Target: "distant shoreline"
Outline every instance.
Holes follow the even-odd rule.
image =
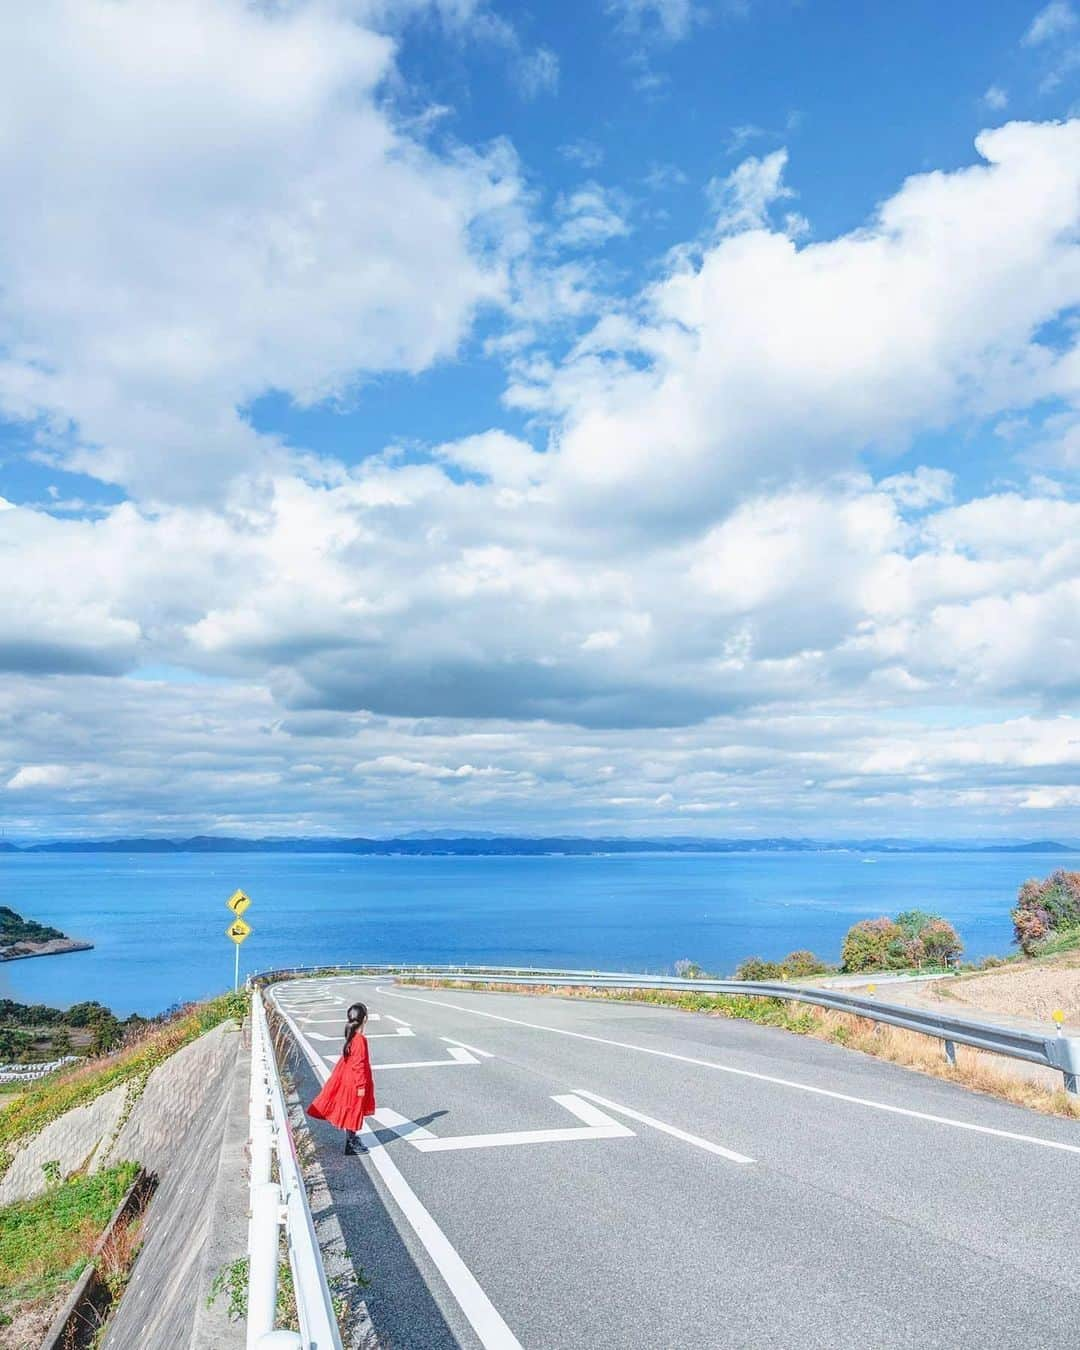
[[[738,853],[826,853],[847,852],[900,855],[913,853],[1066,854],[1080,853],[1080,846],[1051,840],[1016,842],[942,842],[880,838],[825,841],[781,837],[752,839],[680,838],[676,839],[495,836],[433,835],[385,839],[353,838],[269,838],[253,839],[199,836],[186,839],[142,838],[56,841],[23,845],[0,845],[0,855],[91,853],[139,854],[216,853],[349,854],[360,856],[462,857],[599,856],[642,854],[692,855]]]

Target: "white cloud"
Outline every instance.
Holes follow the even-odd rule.
[[[686,37],[695,23],[702,17],[704,9],[692,0],[606,0],[606,10],[628,29],[635,32],[645,28],[653,28],[669,40],[676,41]]]
[[[589,181],[570,193],[562,195],[556,203],[555,211],[560,222],[553,237],[555,243],[568,248],[592,248],[629,233],[630,229],[627,219],[628,204],[618,191],[605,188],[594,181]]]
[[[1077,24],[1077,14],[1068,0],[1053,0],[1037,13],[1023,37],[1023,44],[1029,46],[1037,46],[1054,40],[1075,28]]]
[[[306,401],[345,389],[368,371],[421,369],[454,352],[478,308],[506,295],[506,269],[496,249],[475,247],[476,227],[515,205],[517,168],[508,150],[437,156],[396,128],[381,99],[381,84],[393,71],[390,41],[347,17],[345,8],[304,1],[275,11],[234,0],[152,0],[136,5],[100,0],[41,0],[8,26],[0,53],[0,91],[8,133],[0,143],[0,173],[21,207],[0,219],[1,309],[6,355],[0,362],[0,406],[17,418],[39,415],[70,426],[65,461],[149,497],[205,496],[233,476],[285,458],[271,437],[258,437],[236,409],[272,387]]]
[[[985,106],[994,111],[1002,111],[1008,104],[1008,95],[1006,90],[997,84],[991,84],[981,97]]]
[[[1005,413],[1055,395],[1080,397],[1075,346],[1059,350],[1038,340],[1039,330],[1080,303],[1080,250],[1075,236],[1080,185],[1080,122],[1041,125],[1013,123],[981,135],[976,143],[986,163],[948,174],[924,174],[909,179],[866,226],[841,237],[800,247],[776,231],[753,229],[675,254],[670,270],[645,292],[638,308],[606,321],[559,366],[520,367],[509,397],[515,406],[559,419],[559,453],[552,463],[552,484],[580,514],[598,518],[617,489],[623,517],[683,526],[711,517],[758,484],[846,469],[866,447],[894,448],[915,433],[963,419]],[[779,162],[765,181],[779,184]]]
[[[564,158],[586,170],[596,169],[604,160],[604,150],[599,144],[587,138],[580,138],[559,147],[559,152]]]
[[[518,63],[518,78],[520,90],[525,97],[531,99],[543,93],[554,93],[558,90],[560,66],[557,55],[550,48],[540,47],[521,58]]]
[[[8,790],[18,791],[39,788],[44,789],[64,787],[72,777],[70,769],[63,765],[55,764],[42,764],[40,765],[28,765],[21,768],[6,783]]]
[[[767,224],[770,209],[775,202],[791,198],[796,194],[782,180],[788,157],[787,149],[780,149],[763,158],[749,157],[737,166],[725,179],[711,179],[706,187],[706,194],[716,218],[716,229],[723,233],[764,228]]]

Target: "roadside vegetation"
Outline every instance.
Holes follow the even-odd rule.
[[[55,1176],[44,1194],[0,1209],[0,1345],[21,1346],[36,1344],[66,1292],[85,1268],[108,1221],[140,1171],[137,1163],[123,1162],[90,1176],[77,1176],[64,1181]],[[105,1280],[124,1280],[134,1251],[125,1251],[123,1263],[117,1260],[120,1246],[131,1248],[131,1241],[116,1233],[116,1250],[102,1251],[99,1258]]]
[[[62,1070],[26,1087],[19,1097],[0,1110],[0,1177],[5,1173],[17,1148],[73,1107],[88,1104],[120,1084],[128,1087],[124,1118],[130,1113],[153,1069],[185,1045],[230,1017],[241,1023],[248,1007],[248,995],[229,993],[203,1003],[187,1005],[151,1021],[142,1020],[124,1030],[122,1042],[115,1050]]]
[[[51,1061],[66,1055],[100,1055],[120,1045],[128,1034],[148,1024],[147,1019],[135,1014],[121,1021],[108,1007],[96,1002],[83,1002],[62,1010],[39,1004],[28,1005],[0,998],[0,1061],[7,1063],[35,1063]]]
[[[1015,940],[1026,956],[1045,956],[1080,948],[1080,873],[1058,869],[1043,881],[1031,878],[1020,887],[1017,904],[1012,912]]]

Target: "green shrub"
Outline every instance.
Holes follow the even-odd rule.
[[[781,964],[783,969],[789,978],[805,978],[828,973],[833,969],[809,950],[796,950],[787,955]]]
[[[912,909],[901,914],[894,920],[887,917],[860,921],[849,929],[842,946],[842,970],[853,973],[920,968],[925,964],[948,966],[962,953],[963,945],[954,927],[941,917]]]
[[[758,957],[752,957],[745,960],[736,968],[735,979],[749,981],[773,981],[782,979],[786,976],[783,966],[778,963],[765,961]]]

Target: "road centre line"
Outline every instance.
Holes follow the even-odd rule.
[[[369,1158],[397,1206],[428,1254],[453,1298],[472,1327],[485,1350],[524,1350],[521,1345],[436,1221],[417,1196],[366,1123],[361,1135],[369,1149]],[[285,1019],[320,1082],[325,1084],[330,1072],[315,1053],[289,1013],[282,1008]]]
[[[730,1149],[697,1136],[633,1109],[611,1101],[595,1093],[580,1088],[573,1090],[577,1096],[587,1098],[664,1133],[740,1164],[752,1164],[754,1159]]]
[[[439,1038],[446,1043],[455,1046],[461,1047],[482,1058],[491,1058],[495,1057],[492,1053],[472,1046],[453,1038],[443,1036]]]
[[[967,1122],[859,1097],[820,1087],[660,1049],[518,1019],[444,1001],[405,994],[381,987],[378,992],[387,996],[451,1009],[505,1023],[693,1065],[728,1074],[779,1086],[888,1113],[938,1124],[961,1130],[988,1135],[1080,1155],[1080,1146],[1059,1141]]]

